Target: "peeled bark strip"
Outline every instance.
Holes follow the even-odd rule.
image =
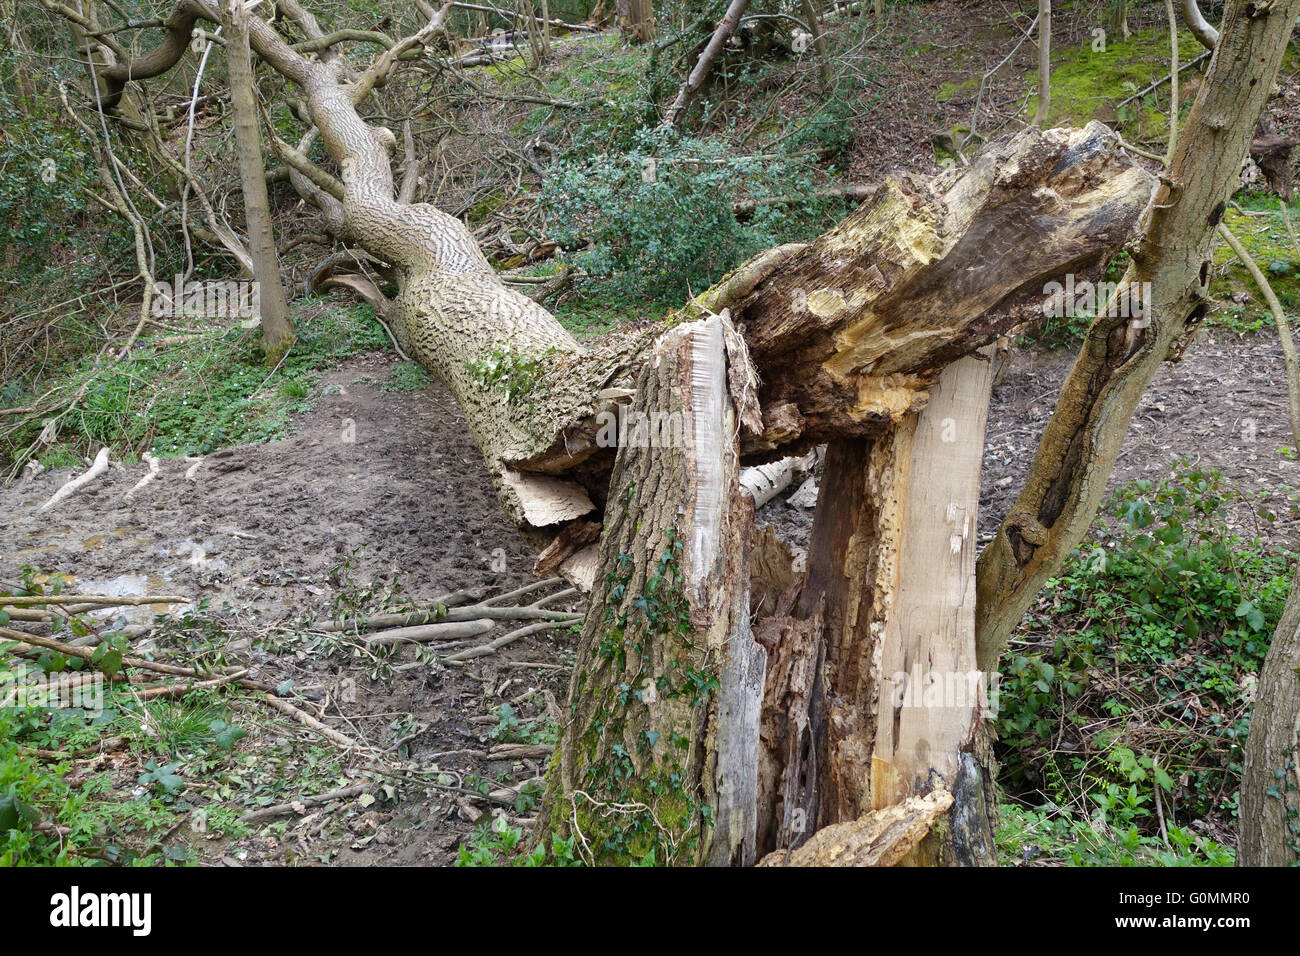
[[[681,417],[681,442],[664,446],[632,440],[618,448],[591,606],[579,643],[570,690],[570,705],[548,786],[545,827],[575,840],[575,853],[592,864],[652,858],[659,863],[749,864],[755,860],[758,718],[765,656],[750,634],[746,553],[752,529],[752,504],[738,484],[737,412],[728,387],[724,316],[716,315],[672,329],[655,346],[638,381],[633,409]]]

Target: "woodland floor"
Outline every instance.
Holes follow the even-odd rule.
[[[525,779],[540,773],[540,760],[492,760],[492,710],[511,700],[522,718],[555,719],[566,691],[573,636],[533,635],[466,667],[426,666],[372,681],[365,666],[303,652],[267,653],[258,639],[305,616],[328,617],[332,601],[350,586],[337,569],[355,556],[347,574],[362,586],[396,577],[406,595],[427,599],[461,588],[497,594],[529,582],[532,552],[501,515],[481,460],[450,397],[436,382],[410,394],[379,390],[394,360],[376,352],[350,361],[323,380],[320,396],[289,439],[215,452],[188,481],[185,462],[166,461],[163,478],[128,501],[123,496],[143,473],[143,466],[114,471],[50,513],[38,514],[37,507],[74,472],[65,469],[0,488],[0,509],[16,548],[0,555],[0,581],[15,582],[22,564],[67,575],[81,592],[180,593],[206,599],[228,626],[232,656],[256,663],[272,682],[292,679],[330,725],[383,752],[414,731],[399,756],[410,764],[492,781]],[[1293,545],[1300,525],[1285,506],[1300,466],[1277,450],[1289,444],[1281,352],[1274,336],[1209,334],[1178,364],[1165,367],[1143,401],[1111,484],[1163,477],[1181,456],[1220,470],[1244,488],[1268,492],[1279,519],[1267,533]],[[352,802],[325,828],[318,813],[280,835],[191,842],[204,858],[233,864],[300,862],[350,864],[451,862],[471,828],[451,790],[405,786],[394,799],[365,810]],[[1012,500],[1070,360],[1067,352],[1016,351],[994,391],[983,481],[981,535],[987,538]],[[797,546],[805,541],[812,514],[777,500],[759,515]],[[253,752],[282,742],[272,734],[254,734],[244,745]],[[348,678],[355,682],[356,700],[341,704],[339,689]],[[365,777],[365,761],[355,759],[342,776]],[[351,419],[356,442],[342,440]]]

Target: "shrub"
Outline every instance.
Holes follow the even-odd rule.
[[[689,290],[700,291],[752,254],[783,241],[818,231],[829,206],[812,198],[770,203],[774,197],[812,195],[810,179],[788,158],[734,156],[724,139],[680,137],[672,130],[646,129],[636,132],[632,148],[621,152],[598,152],[584,157],[578,149],[554,165],[546,177],[541,200],[550,234],[567,249],[580,251],[577,262],[591,275],[611,280],[607,285],[625,296],[679,301]],[[745,198],[758,200],[749,220],[741,222],[732,203]],[[654,177],[642,176],[647,162],[654,162]]]
[[[1286,553],[1267,550],[1258,537],[1247,540],[1228,522],[1228,505],[1237,520],[1253,503],[1215,471],[1180,465],[1167,481],[1135,481],[1110,499],[1089,540],[1074,552],[1057,579],[1049,581],[1034,612],[1016,636],[1003,665],[998,724],[1002,783],[1012,791],[1058,807],[1086,807],[1095,814],[1152,834],[1163,811],[1170,825],[1210,816],[1227,826],[1233,817],[1254,681],[1289,587]]]

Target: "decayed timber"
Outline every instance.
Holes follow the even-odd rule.
[[[1122,156],[1111,132],[1096,122],[1081,130],[1028,130],[989,145],[965,170],[947,172],[928,187],[888,181],[871,200],[802,251],[733,307],[763,383],[759,398],[764,409],[791,406],[798,411],[802,446],[846,437],[878,435],[919,405],[917,398],[947,364],[1029,319],[1042,304],[1045,283],[1067,272],[1089,274],[1105,263],[1131,236],[1152,199],[1156,180]]]
[[[977,670],[975,636],[975,568],[980,476],[992,376],[991,348],[948,365],[918,421],[911,447],[910,476],[900,549],[899,580],[881,640],[879,711],[872,763],[872,805],[880,809],[940,786],[964,798],[933,835],[918,846],[909,862],[993,864],[991,779],[984,726],[997,686],[997,676]]]
[[[937,819],[951,808],[954,802],[953,795],[941,789],[922,795],[909,797],[897,804],[875,810],[854,821],[828,825],[797,849],[775,851],[764,857],[757,865],[765,867],[782,866],[826,866],[889,867],[903,862],[926,837]]]

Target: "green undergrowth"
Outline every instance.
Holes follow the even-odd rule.
[[[55,388],[71,397],[89,380],[87,391],[73,413],[63,419],[57,441],[39,451],[38,459],[48,467],[72,466],[104,444],[128,459],[149,450],[162,457],[208,454],[224,446],[271,441],[288,433],[292,414],[306,409],[321,375],[352,355],[388,347],[387,338],[369,306],[326,307],[310,300],[294,306],[298,340],[278,364],[268,369],[261,351],[259,330],[231,327],[201,330],[182,340],[164,342],[158,337],[143,339],[123,362],[85,358],[38,382],[27,383],[9,399],[19,403]],[[41,421],[32,421],[24,428],[5,433],[0,451],[12,458],[31,446],[41,429]],[[426,380],[417,372],[399,365],[390,387],[400,391],[420,387]]]
[[[1019,809],[1010,814],[1008,852],[1055,857],[1078,864],[1167,863],[1167,853],[1187,862],[1230,863],[1231,854],[1205,835],[1233,832],[1242,758],[1257,675],[1290,585],[1289,554],[1264,543],[1263,527],[1274,518],[1259,499],[1230,485],[1217,471],[1183,464],[1164,482],[1139,481],[1119,489],[1103,507],[1091,535],[1050,582],[1003,655],[997,722],[1001,785]]]
[[[245,812],[350,785],[340,753],[307,738],[239,687],[194,690],[175,699],[141,699],[136,695],[149,684],[121,682],[125,636],[102,622],[74,615],[56,620],[54,634],[98,634],[101,648],[90,662],[49,651],[23,656],[10,641],[0,640],[0,866],[184,865],[239,852],[238,842],[260,833],[282,838],[287,824],[285,818],[242,823]],[[227,663],[228,618],[201,605],[189,614],[155,619],[155,657],[173,658],[208,675]],[[64,579],[25,567],[22,585],[5,594],[58,595]],[[53,682],[66,688],[58,696],[40,696]]]
[[[1265,275],[1287,314],[1295,315],[1300,306],[1300,248],[1291,240],[1277,195],[1256,191],[1242,191],[1225,213],[1223,221],[1243,245]],[[1214,252],[1215,269],[1210,293],[1217,302],[1207,321],[1209,325],[1240,333],[1274,328],[1275,324],[1264,297],[1254,280],[1226,243],[1219,240]],[[1300,238],[1300,196],[1287,205],[1287,213]]]

